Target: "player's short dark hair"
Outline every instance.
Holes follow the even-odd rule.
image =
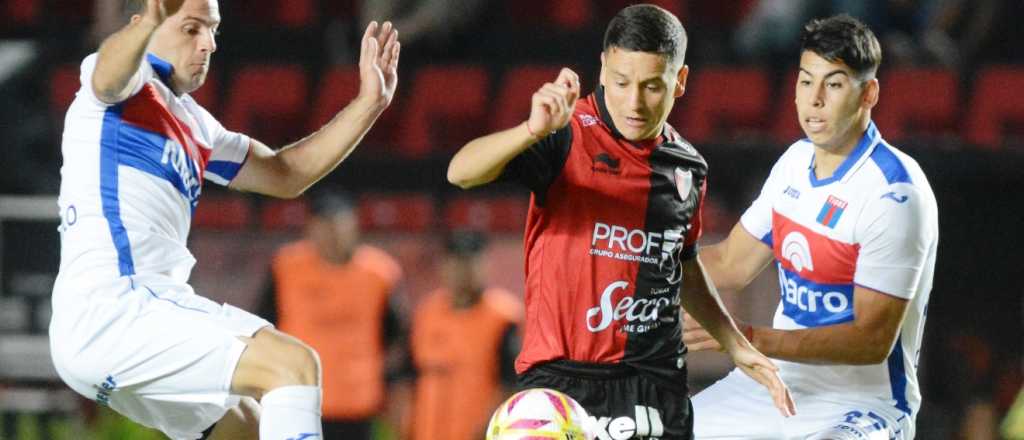
[[[146,8],[146,0],[124,0],[122,6],[122,14],[126,19],[129,18],[133,15],[139,15],[143,14]]]
[[[684,27],[676,16],[663,8],[649,4],[639,4],[627,7],[618,12],[608,24],[604,38],[603,50],[608,51],[611,47],[615,47],[627,50],[659,54],[665,56],[671,62],[678,62],[681,66],[684,59],[687,43],[687,37]]]
[[[880,43],[872,31],[862,22],[847,14],[842,14],[822,19],[815,19],[806,24],[801,35],[801,52],[810,51],[831,62],[841,61],[852,69],[858,79],[863,80],[873,78],[877,72],[882,57]]]
[[[347,192],[328,186],[321,188],[314,188],[308,195],[310,213],[315,217],[325,219],[333,217],[338,215],[352,213],[357,209],[353,198]]]

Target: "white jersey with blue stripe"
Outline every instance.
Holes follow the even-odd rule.
[[[186,282],[195,260],[186,247],[192,214],[198,202],[203,179],[225,186],[234,178],[248,156],[251,141],[247,136],[229,131],[187,94],[176,96],[169,87],[172,64],[148,54],[131,80],[132,96],[116,105],[105,104],[95,96],[90,85],[97,58],[94,54],[85,58],[81,66],[81,86],[66,115],[62,146],[63,159],[61,188],[58,202],[61,212],[61,263],[55,294],[86,291],[91,286],[109,282],[123,276],[157,274],[170,277],[179,282]]]
[[[932,284],[938,238],[938,217],[935,199],[924,173],[913,159],[885,142],[872,122],[854,150],[829,179],[818,179],[813,169],[815,146],[807,139],[796,142],[778,159],[760,194],[740,219],[745,229],[774,250],[779,275],[781,299],[774,318],[775,329],[801,329],[842,323],[854,320],[853,286],[860,286],[910,301],[895,347],[885,363],[863,366],[839,365],[815,365],[778,361],[781,376],[796,394],[837,395],[841,400],[879,399],[913,418],[921,401],[916,372],[929,296]]]

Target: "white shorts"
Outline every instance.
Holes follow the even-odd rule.
[[[807,440],[811,439],[834,440],[911,440],[914,436],[913,419],[894,407],[890,407],[867,396],[857,398],[855,394],[840,396],[794,395],[798,415],[788,418],[783,417],[773,403],[769,391],[736,368],[729,375],[694,396],[692,400],[694,411],[694,440],[754,439],[775,440]]]
[[[74,281],[62,282],[63,291],[54,294],[54,312],[50,327],[51,352],[57,372],[72,389],[88,398],[113,409],[138,423],[160,430],[173,439],[196,439],[238,402],[239,396],[230,395],[231,377],[246,346],[238,337],[248,337],[271,323],[252,314],[227,304],[221,305],[195,294],[190,286],[160,277],[136,277],[123,278],[101,289],[74,293]]]

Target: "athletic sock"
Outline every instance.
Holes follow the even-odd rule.
[[[316,386],[285,386],[273,390],[265,394],[260,402],[262,409],[259,427],[260,438],[266,440],[322,440],[321,407],[321,388]]]

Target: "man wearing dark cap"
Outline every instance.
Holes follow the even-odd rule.
[[[392,295],[403,273],[396,260],[378,248],[360,243],[358,214],[351,198],[337,190],[325,189],[311,195],[310,202],[311,217],[305,229],[305,238],[282,247],[275,256],[261,314],[282,330],[305,341],[319,353],[323,370],[323,438],[370,439],[372,420],[381,414],[387,402],[386,363],[388,348],[400,346],[401,327]]]
[[[411,438],[415,440],[445,439],[452,440],[474,440],[482,438],[492,409],[500,403],[515,384],[514,359],[519,349],[517,328],[523,313],[519,299],[507,290],[487,285],[483,255],[487,243],[484,235],[474,232],[456,232],[446,239],[446,256],[442,265],[444,285],[431,293],[417,307],[410,332],[412,359],[417,375]]]

